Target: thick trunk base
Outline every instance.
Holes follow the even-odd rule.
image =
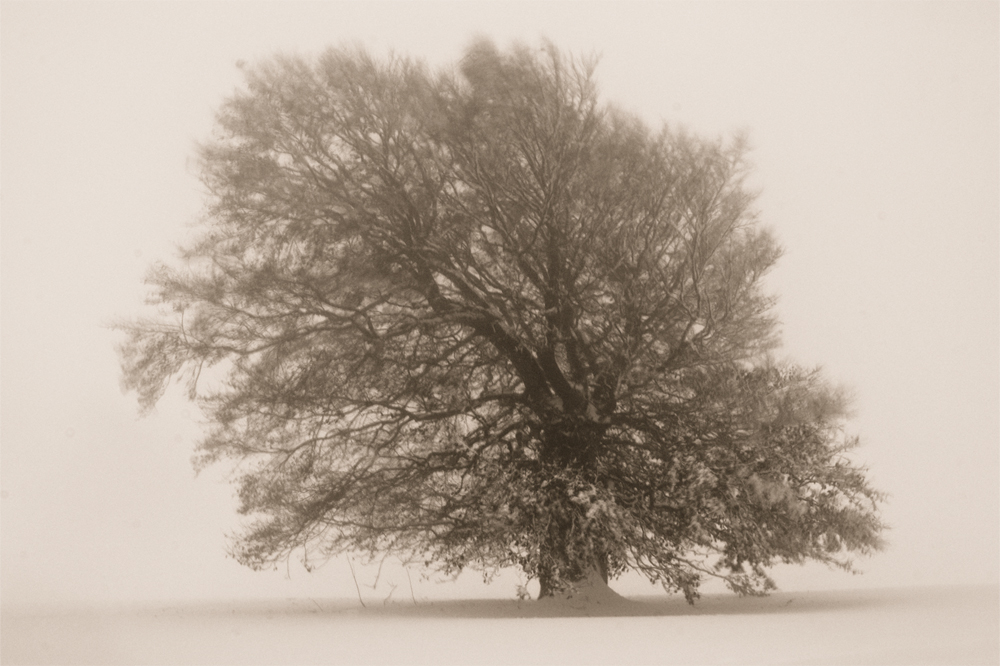
[[[565,547],[560,549],[550,548],[546,551],[550,558],[553,553],[557,553],[562,556],[560,566],[563,588],[568,581],[571,587],[592,587],[599,581],[606,588],[609,580],[607,555],[597,554],[589,565],[586,561],[568,562],[565,556]],[[540,578],[540,586],[539,599],[543,598],[558,595],[563,591],[562,587],[557,587],[554,583],[553,570],[543,568]]]
[[[540,591],[539,601],[553,603],[568,603],[575,607],[606,605],[628,603],[626,599],[610,588],[605,578],[600,571],[594,569],[587,577],[574,582],[559,590],[549,590]]]

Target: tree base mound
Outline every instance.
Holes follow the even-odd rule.
[[[610,608],[631,605],[631,601],[615,592],[611,587],[598,576],[576,583],[571,587],[552,595],[539,598],[538,602],[547,606],[561,606],[577,609],[598,608],[596,607]]]

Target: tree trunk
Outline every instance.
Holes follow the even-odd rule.
[[[573,601],[575,607],[605,604],[621,602],[625,600],[610,588],[604,575],[597,568],[592,568],[586,576],[570,583],[563,583],[562,587],[543,586],[542,590],[539,595],[539,601],[554,600]]]
[[[600,562],[598,566],[590,569],[588,573],[579,577],[574,580],[566,580],[566,576],[562,576],[562,585],[558,585],[554,583],[551,573],[545,571],[540,577],[540,584],[539,599],[556,596],[569,588],[579,586],[592,586],[595,582],[600,581],[603,585],[607,585],[609,581],[607,573],[606,558],[604,562]]]
[[[542,546],[540,554],[539,573],[540,588],[539,599],[555,596],[573,587],[593,585],[597,582],[608,585],[608,555],[588,542],[585,547],[580,542],[586,538],[569,534],[568,530],[557,526],[550,529],[546,543]]]
[[[549,525],[540,548],[538,569],[540,584],[539,598],[556,596],[570,588],[598,583],[606,587],[608,580],[608,557],[606,551],[586,531],[584,516],[579,506],[573,504],[563,482],[550,485]],[[580,473],[593,466],[596,447],[606,426],[587,421],[574,427],[564,424],[545,432],[542,460],[549,465]]]

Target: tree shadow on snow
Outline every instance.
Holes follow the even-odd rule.
[[[764,597],[740,597],[733,594],[706,594],[691,605],[681,596],[648,596],[607,600],[602,602],[580,602],[573,599],[549,600],[481,599],[368,602],[364,607],[357,601],[317,598],[202,605],[199,611],[212,614],[224,613],[276,616],[303,615],[324,615],[357,618],[463,618],[476,619],[590,617],[645,617],[668,616],[791,614],[863,610],[870,610],[913,603],[913,591],[902,589],[802,592],[780,592]]]
[[[752,615],[786,613],[805,613],[827,611],[870,609],[906,603],[905,595],[880,590],[872,591],[778,593],[763,597],[740,597],[733,594],[706,594],[691,605],[681,596],[652,596],[628,598],[601,603],[575,603],[573,599],[554,601],[478,599],[474,600],[447,600],[410,604],[397,603],[363,609],[361,613],[399,617],[504,618],[605,617],[639,617],[717,615]]]

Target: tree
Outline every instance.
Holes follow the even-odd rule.
[[[470,565],[488,572],[513,565],[540,581],[542,597],[634,569],[693,600],[704,576],[719,576],[740,593],[763,593],[774,586],[764,570],[775,563],[815,560],[850,569],[848,555],[880,548],[879,494],[845,454],[857,441],[843,432],[846,401],[815,372],[773,360],[776,323],[761,280],[781,252],[753,209],[743,141],[707,141],[669,128],[654,133],[634,116],[599,102],[591,63],[566,56],[553,47],[500,50],[484,40],[469,48],[456,70],[436,74],[403,57],[379,61],[361,52],[329,50],[313,62],[284,56],[245,69],[246,85],[221,107],[216,138],[199,151],[209,201],[201,233],[176,268],[158,264],[149,275],[157,315],[123,325],[127,335],[120,347],[125,387],[136,391],[145,410],[155,405],[173,379],[185,378],[211,425],[199,447],[198,467],[224,459],[238,460],[240,512],[251,520],[232,548],[239,561],[260,569],[298,552],[307,560],[343,552],[398,553],[453,574]],[[216,382],[198,381],[203,368],[215,366]]]

